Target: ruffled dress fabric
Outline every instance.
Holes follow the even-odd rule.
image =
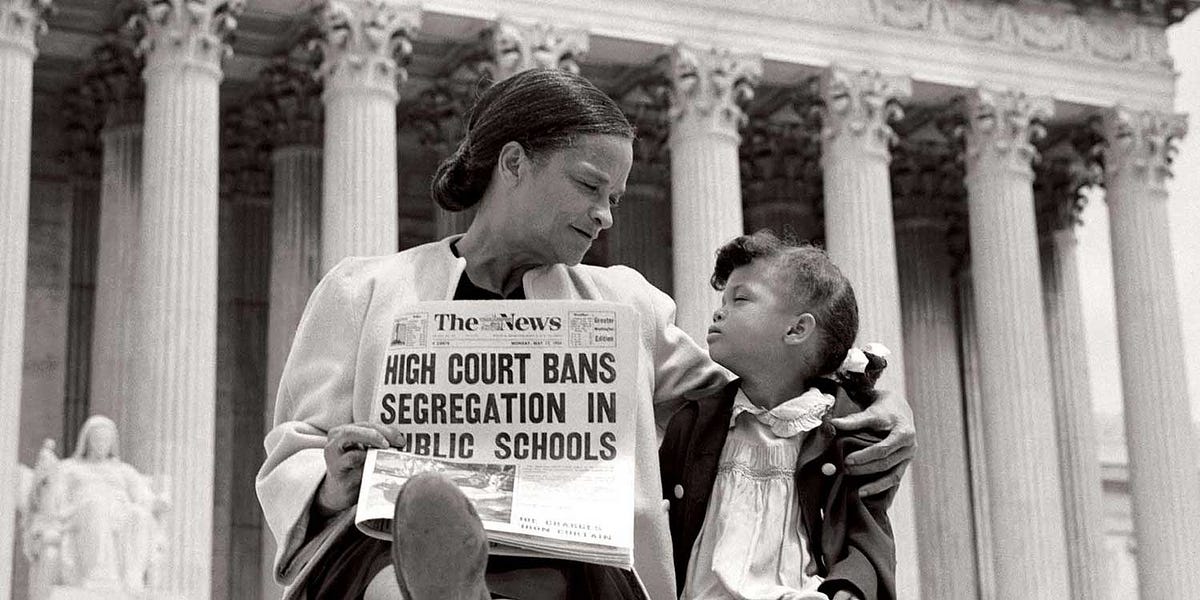
[[[704,523],[695,543],[682,596],[683,600],[826,600],[827,596],[816,590],[822,581],[804,535],[795,482],[795,472],[802,442],[807,433],[821,424],[821,419],[835,399],[814,389],[769,411],[753,405],[741,390],[735,398],[731,428],[722,452]]]

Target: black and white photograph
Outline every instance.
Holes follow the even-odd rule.
[[[0,600],[1010,600],[1200,600],[1200,66],[1200,0],[0,0],[0,490]]]

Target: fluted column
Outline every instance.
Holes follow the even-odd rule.
[[[89,414],[90,353],[93,323],[100,188],[101,156],[99,130],[102,122],[95,97],[85,83],[67,89],[65,101],[65,149],[60,158],[69,168],[72,198],[71,218],[70,263],[66,340],[65,370],[62,413],[62,448],[74,448],[78,430]]]
[[[739,178],[738,129],[746,117],[739,104],[752,96],[752,87],[761,75],[761,58],[745,55],[736,55],[727,50],[707,49],[680,43],[672,51],[669,76],[671,80],[670,131],[674,297],[678,307],[676,323],[702,346],[718,298],[708,284],[718,246],[744,232]]]
[[[32,110],[32,69],[36,54],[35,35],[45,27],[43,17],[50,7],[50,0],[0,0],[0,96],[0,200],[0,288],[0,430],[0,489],[8,491],[17,489],[17,466],[24,345],[24,314],[26,281]],[[15,494],[0,492],[0,598],[9,598],[15,519]]]
[[[1041,243],[1041,269],[1047,327],[1063,494],[1065,527],[1072,597],[1081,600],[1101,600],[1104,596],[1105,573],[1101,551],[1103,516],[1101,479],[1087,361],[1082,359],[1087,353],[1078,267],[1076,257],[1077,242],[1076,229],[1085,202],[1080,189],[1086,182],[1082,165],[1073,157],[1047,155],[1038,169],[1035,188]]]
[[[140,62],[125,42],[115,38],[107,41],[93,55],[96,85],[99,97],[105,102],[105,123],[101,133],[103,153],[95,315],[91,355],[92,377],[90,392],[93,413],[110,416],[124,432],[130,422],[126,397],[133,384],[130,380],[134,347],[135,292],[139,234],[139,217],[141,201],[142,121],[144,110]]]
[[[136,303],[135,289],[138,264],[139,218],[141,201],[142,127],[141,122],[115,122],[102,129],[103,163],[97,268],[96,310],[93,330],[92,375],[91,393],[93,412],[110,416],[121,428],[130,423],[130,406],[127,396],[131,387],[132,359],[134,353],[134,328],[130,326],[135,317]]]
[[[879,342],[895,350],[903,347],[899,291],[889,172],[890,144],[894,135],[888,123],[902,115],[897,101],[911,95],[911,82],[905,77],[884,76],[870,69],[855,70],[834,66],[823,75],[821,85],[823,99],[822,156],[826,243],[829,253],[852,283],[859,301],[860,326],[858,338],[860,342]],[[904,480],[890,511],[897,548],[897,592],[901,598],[918,598],[918,564],[912,483]],[[880,387],[905,390],[904,354],[896,353],[891,358]]]
[[[906,388],[913,405],[919,451],[912,467],[921,600],[978,598],[978,591],[965,420],[957,344],[956,303],[952,278],[953,262],[948,245],[949,213],[960,198],[947,198],[943,178],[961,176],[945,166],[953,161],[946,151],[932,152],[912,147],[896,154],[900,169],[895,169],[895,224],[900,291]],[[859,303],[866,306],[874,300],[864,296]]]
[[[609,263],[614,264],[624,264],[634,268],[653,284],[665,291],[670,291],[670,264],[671,248],[665,243],[670,239],[663,232],[670,220],[670,207],[666,197],[665,185],[644,181],[629,182],[613,227],[605,233],[609,238]]]
[[[1030,161],[1036,153],[1029,139],[1040,128],[1034,120],[1050,116],[1052,105],[1048,98],[1033,99],[1017,92],[980,89],[968,98],[966,168],[974,294],[978,331],[980,378],[994,555],[997,598],[1070,597],[1062,509],[1062,490],[1057,466],[1058,455],[1044,313],[1030,308],[1042,306]]]
[[[378,0],[329,0],[319,14],[324,55],[320,71],[325,86],[322,98],[325,106],[321,252],[322,274],[347,256],[389,254],[398,249],[398,200],[396,118],[397,87],[407,76],[397,59],[411,54],[410,34],[419,25],[420,9],[414,6],[398,6]]]
[[[216,354],[218,202],[218,86],[222,76],[220,62],[228,47],[223,40],[234,25],[241,2],[220,0],[172,0],[162,3],[148,3],[138,22],[143,30],[140,49],[146,59],[142,186],[143,199],[139,221],[138,291],[134,403],[127,412],[137,425],[124,435],[131,442],[126,449],[135,466],[153,476],[172,504],[167,521],[163,571],[154,581],[161,594],[191,598],[210,597],[212,564]]]
[[[602,235],[607,236],[608,264],[623,264],[633,267],[655,286],[670,294],[672,289],[671,208],[669,198],[670,175],[668,158],[669,120],[668,82],[661,74],[651,73],[650,77],[634,86],[618,99],[618,104],[638,133],[633,148],[633,164],[628,179],[625,199],[615,213],[613,226]]]
[[[320,258],[323,106],[320,98],[321,86],[313,76],[316,68],[312,55],[301,45],[263,70],[259,75],[260,101],[252,107],[270,144],[271,182],[270,256],[266,348],[266,383],[261,402],[263,421],[269,431],[274,421],[274,409],[279,379],[306,301],[321,275]],[[282,589],[274,580],[273,561],[276,549],[273,534],[264,526],[261,544],[261,598],[273,598],[282,595]],[[250,132],[251,143],[259,135]]]
[[[302,58],[279,59],[260,74],[261,102],[253,107],[270,142],[272,217],[267,366],[267,387],[265,391],[264,414],[269,428],[273,421],[274,405],[278,382],[306,301],[321,275],[321,216],[323,107],[320,99],[321,87],[312,76],[312,65]]]
[[[974,287],[968,258],[964,257],[955,276],[957,289],[956,300],[960,316],[959,345],[962,362],[962,386],[964,398],[963,409],[965,413],[966,440],[968,449],[974,538],[980,600],[997,600],[995,577],[995,559],[992,541],[991,497],[988,485],[985,435],[984,404],[980,381],[980,363],[976,309],[974,302]]]
[[[1166,186],[1174,140],[1186,134],[1185,116],[1118,108],[1105,115],[1105,178],[1109,208],[1126,433],[1128,443],[1134,527],[1136,534],[1139,589],[1143,598],[1179,598],[1193,596],[1200,587],[1200,521],[1196,520],[1200,510],[1200,483],[1192,457],[1196,455],[1185,375],[1186,371],[1169,228]]]

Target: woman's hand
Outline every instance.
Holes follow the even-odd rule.
[[[881,475],[879,478],[861,487],[859,491],[862,496],[869,496],[886,491],[898,485],[916,450],[914,421],[911,408],[902,396],[884,390],[875,390],[876,400],[867,408],[861,412],[830,420],[839,430],[850,431],[866,429],[888,431],[887,437],[873,445],[848,455],[844,461],[850,475]]]
[[[318,516],[327,516],[348,508],[357,502],[367,448],[386,448],[390,446],[386,428],[381,425],[370,423],[354,423],[335,427],[328,432],[328,440],[324,450],[326,474],[319,487],[314,501]]]

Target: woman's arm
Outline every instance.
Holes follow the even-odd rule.
[[[276,556],[277,575],[312,534],[309,530],[309,516],[327,471],[325,449],[329,442],[328,431],[353,421],[353,390],[359,344],[367,307],[369,290],[356,259],[348,259],[341,262],[322,279],[310,297],[299,325],[281,378],[275,409],[275,425],[264,441],[267,457],[256,478],[256,489],[267,521],[280,547]]]
[[[884,390],[874,390],[875,400],[861,412],[830,420],[832,424],[843,432],[864,431],[888,432],[881,441],[847,456],[845,464],[851,475],[860,476],[875,476],[858,491],[864,496],[872,496],[894,489],[899,483],[916,450],[915,429],[912,410],[902,395]]]

